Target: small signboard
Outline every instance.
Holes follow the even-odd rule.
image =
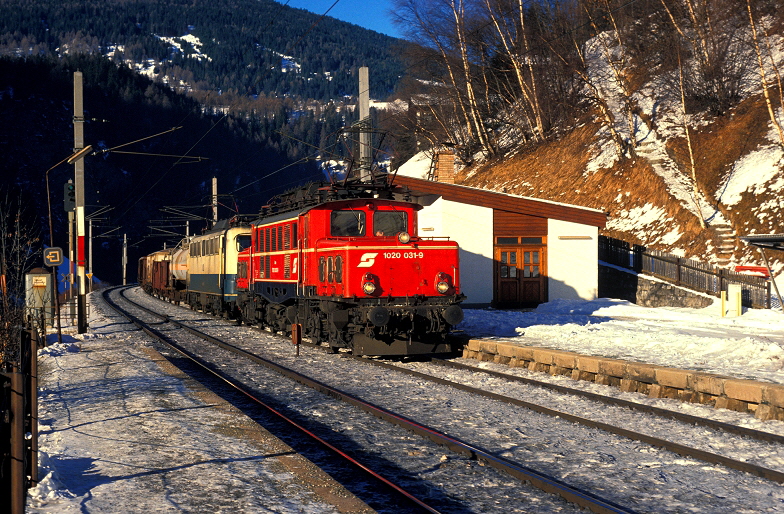
[[[60,247],[49,247],[44,250],[44,266],[55,267],[60,266],[64,262],[63,251]]]

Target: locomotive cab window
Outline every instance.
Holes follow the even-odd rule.
[[[376,211],[373,216],[373,231],[375,235],[379,237],[394,236],[401,232],[407,232],[407,217],[405,212],[381,211]]]
[[[240,235],[236,237],[236,243],[237,251],[240,252],[250,247],[251,245],[251,235]]]
[[[365,235],[365,213],[362,211],[343,210],[339,211],[332,211],[331,216],[331,230],[330,232],[333,237],[360,237]]]

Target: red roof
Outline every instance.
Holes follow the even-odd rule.
[[[604,228],[607,220],[607,213],[596,209],[571,205],[550,201],[497,192],[460,185],[437,182],[397,175],[394,180],[395,185],[408,187],[414,196],[438,195],[447,200],[462,203],[486,207],[509,212],[576,223]]]

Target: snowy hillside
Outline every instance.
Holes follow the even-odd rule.
[[[731,269],[737,264],[762,264],[759,251],[738,239],[744,235],[784,233],[780,215],[784,207],[784,153],[778,127],[774,126],[762,94],[759,69],[749,65],[743,78],[742,100],[721,116],[701,112],[684,114],[677,70],[655,75],[632,91],[629,77],[616,69],[623,56],[610,33],[602,33],[585,45],[585,57],[596,108],[593,117],[554,140],[512,152],[513,156],[484,162],[462,170],[457,181],[466,185],[598,208],[610,213],[604,234]],[[784,66],[784,40],[771,35],[766,71],[769,78]],[[423,152],[397,170],[402,174],[422,177],[430,166],[430,156]],[[775,272],[784,271],[784,255],[768,252]],[[779,99],[773,105],[777,123],[784,123],[784,116]]]

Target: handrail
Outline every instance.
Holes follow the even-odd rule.
[[[764,277],[749,275],[715,267],[709,264],[655,250],[650,250],[640,245],[635,245],[625,241],[605,236],[599,236],[599,259],[612,264],[641,273],[649,274],[668,282],[719,297],[722,291],[726,291],[730,282],[744,286],[743,302],[745,306],[757,308],[771,308],[771,292],[770,281]]]

